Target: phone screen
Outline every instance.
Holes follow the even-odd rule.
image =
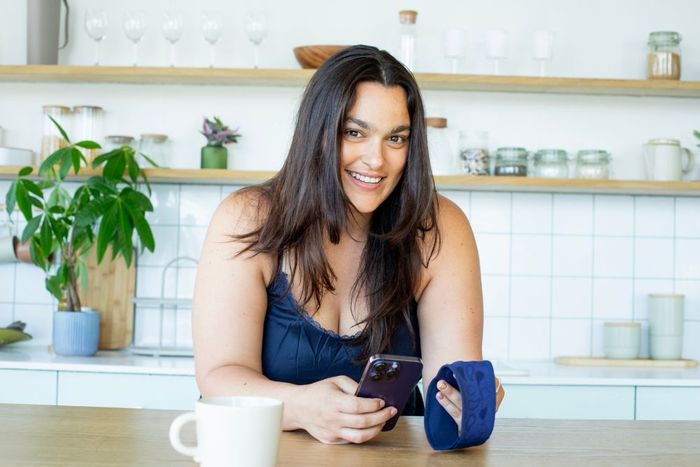
[[[394,427],[411,393],[420,379],[422,370],[422,361],[416,357],[385,354],[377,354],[370,358],[365,368],[357,390],[356,395],[360,397],[379,398],[385,401],[386,405],[397,408],[397,414],[385,423],[382,431],[389,431]]]

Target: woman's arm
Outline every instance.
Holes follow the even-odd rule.
[[[199,389],[203,396],[224,395],[244,395],[265,396],[280,399],[284,402],[283,429],[288,430],[303,428],[320,440],[328,443],[363,442],[379,433],[385,421],[393,416],[390,408],[383,408],[380,400],[356,398],[353,394],[357,384],[349,377],[336,377],[308,385],[296,385],[268,380],[262,373],[262,337],[267,304],[266,285],[274,272],[275,262],[266,255],[237,254],[246,244],[231,238],[231,234],[242,234],[253,230],[259,223],[260,209],[256,193],[232,194],[222,202],[213,216],[203,247],[196,278],[193,308],[193,337],[196,377]]]
[[[483,307],[479,259],[475,239],[467,218],[455,204],[443,196],[438,196],[438,223],[441,239],[441,247],[436,257],[432,259],[426,271],[427,283],[421,293],[418,305],[418,312],[423,362],[423,384],[427,394],[427,387],[442,365],[456,361],[482,361]],[[448,385],[439,385],[438,400],[458,422],[461,416],[461,401],[458,391]],[[497,400],[498,405],[503,397],[503,390],[499,388]],[[448,397],[439,398],[441,394]]]

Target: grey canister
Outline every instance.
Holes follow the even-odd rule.
[[[58,49],[66,47],[68,40],[68,33],[69,9],[67,0],[27,0],[27,64],[58,64]],[[61,3],[65,8],[64,42],[59,46],[61,10]]]

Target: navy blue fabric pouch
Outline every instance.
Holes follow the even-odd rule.
[[[464,448],[483,444],[490,436],[494,427],[496,408],[496,391],[494,370],[492,364],[488,361],[474,361],[470,362],[458,361],[451,364],[444,365],[429,385],[425,403],[424,425],[427,438],[432,448],[436,450],[444,450]],[[460,433],[456,424],[453,419],[440,404],[436,399],[438,380],[443,380],[459,390],[461,395],[463,408]]]

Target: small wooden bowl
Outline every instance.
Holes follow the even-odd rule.
[[[295,57],[303,69],[316,69],[332,55],[348,46],[342,45],[312,45],[310,46],[303,46],[295,47],[293,50]]]

